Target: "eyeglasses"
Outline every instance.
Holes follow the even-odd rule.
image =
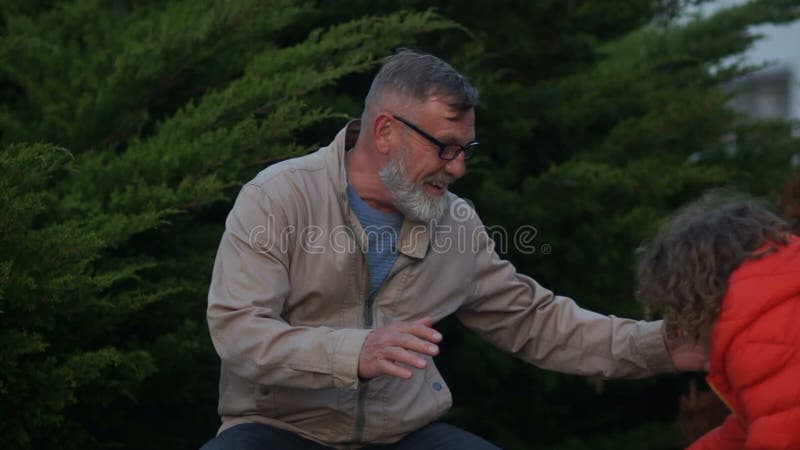
[[[471,158],[480,142],[475,140],[469,141],[466,145],[452,144],[447,144],[440,141],[414,124],[399,116],[393,115],[395,119],[404,124],[425,138],[440,149],[438,156],[443,160],[455,160],[462,151],[465,159]]]

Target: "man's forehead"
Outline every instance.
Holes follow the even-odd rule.
[[[467,121],[474,124],[474,109],[470,107],[468,108],[464,108],[459,105],[453,103],[451,99],[444,97],[432,96],[422,103],[430,105],[429,107],[436,113],[436,115],[452,122],[460,122]]]

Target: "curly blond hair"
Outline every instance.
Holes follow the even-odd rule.
[[[636,295],[649,315],[660,313],[663,317],[668,335],[674,337],[681,333],[697,338],[703,326],[712,324],[719,313],[721,302],[727,290],[729,276],[746,259],[758,258],[775,251],[778,246],[788,244],[789,228],[787,223],[755,200],[713,191],[685,207],[663,225],[654,238],[637,249],[638,262]]]

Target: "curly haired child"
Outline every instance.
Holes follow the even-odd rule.
[[[708,383],[732,412],[720,427],[713,429],[690,446],[690,450],[723,449],[800,449],[800,238],[792,234],[787,223],[754,200],[719,200],[719,195],[708,195],[682,210],[662,227],[656,236],[637,251],[639,258],[637,296],[650,313],[662,313],[668,335],[692,337],[709,348]]]

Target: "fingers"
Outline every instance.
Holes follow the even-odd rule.
[[[408,379],[412,377],[412,372],[409,370],[396,364],[386,360],[382,360],[379,362],[381,374],[392,376],[404,379]]]
[[[387,344],[431,356],[436,356],[439,351],[439,346],[426,340],[418,338],[414,335],[405,333],[398,333],[393,335],[387,340]]]
[[[386,356],[378,360],[381,374],[393,376],[405,379],[413,377],[410,368],[424,369],[428,364],[424,359],[417,356],[410,352],[398,347],[390,347],[385,350]]]
[[[419,369],[423,369],[427,366],[427,362],[422,358],[402,348],[396,347],[389,347],[385,349],[385,357],[381,359],[387,360],[396,364],[400,363],[415,367]]]
[[[438,344],[442,340],[442,336],[439,332],[432,328],[433,322],[429,317],[421,320],[413,322],[402,322],[389,325],[388,328],[394,328],[397,333],[391,335],[392,344],[427,355],[433,356],[437,355],[439,351]]]
[[[413,322],[406,322],[394,324],[389,326],[399,326],[401,331],[406,332],[433,343],[439,343],[443,337],[439,332],[432,328],[433,324],[433,319],[428,318]]]
[[[427,317],[411,323],[417,323],[421,324],[426,327],[430,328],[433,326],[434,322],[432,318],[428,317]]]
[[[368,335],[359,356],[359,376],[364,379],[369,379],[382,375],[388,375],[406,379],[412,376],[411,368],[422,369],[427,366],[427,362],[421,355],[436,356],[439,352],[438,344],[442,339],[442,335],[432,328],[433,322],[429,317],[413,322],[400,322],[377,328]]]

